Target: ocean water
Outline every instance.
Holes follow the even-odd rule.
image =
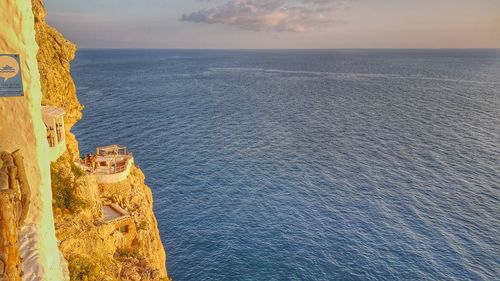
[[[177,281],[204,280],[500,280],[500,50],[303,50],[283,51],[131,50],[80,50],[72,67],[80,101],[85,105],[84,118],[74,128],[82,153],[94,150],[96,146],[118,143],[128,145],[146,176],[155,196],[155,209],[163,242],[167,249],[169,274]]]

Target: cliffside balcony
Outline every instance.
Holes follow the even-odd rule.
[[[95,174],[98,183],[115,183],[126,179],[130,173],[130,170],[133,164],[133,157],[132,153],[128,153],[126,146],[116,145],[112,145],[104,147],[100,147],[96,149],[96,153],[92,156],[88,156],[83,162],[84,169]]]
[[[128,220],[130,217],[129,213],[119,206],[120,205],[114,204],[106,204],[108,205],[103,205],[102,209],[103,215],[103,220],[105,224],[113,223],[125,220]]]
[[[134,238],[136,234],[136,229],[134,221],[130,214],[118,205],[113,203],[111,204],[107,204],[102,206],[103,218],[104,225],[107,230],[108,235],[113,235],[111,234],[117,232],[121,233],[122,237],[120,241],[123,247],[130,247]]]
[[[42,106],[42,118],[44,123],[46,127],[47,135],[47,139],[49,146],[50,161],[55,162],[66,150],[64,120],[65,111],[63,109],[53,106]]]

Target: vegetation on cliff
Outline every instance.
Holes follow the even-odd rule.
[[[82,116],[81,111],[83,107],[78,100],[70,71],[70,64],[77,50],[76,45],[64,38],[60,33],[45,22],[45,10],[41,0],[32,0],[35,22],[36,40],[39,46],[37,58],[41,76],[42,98],[42,105],[52,105],[62,108],[66,111],[65,120],[67,152],[51,165],[51,173],[56,234],[60,242],[59,248],[68,262],[71,280],[167,280],[166,256],[159,234],[156,219],[152,210],[153,199],[149,187],[145,185],[143,173],[136,167],[132,167],[130,174],[126,180],[113,184],[98,184],[94,175],[81,169],[74,161],[79,155],[78,143],[74,135],[70,132],[71,128]],[[104,220],[103,207],[109,204],[118,205],[130,214],[127,223],[131,222],[130,226],[121,225],[124,220],[108,222]]]

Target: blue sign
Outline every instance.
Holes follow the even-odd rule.
[[[19,55],[15,54],[0,54],[0,97],[23,96],[22,74],[21,70],[20,59]]]

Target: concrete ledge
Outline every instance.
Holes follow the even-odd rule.
[[[104,223],[110,223],[122,220],[123,219],[130,218],[130,214],[118,205],[113,203],[110,204],[107,204],[102,206],[102,210],[104,217]]]

